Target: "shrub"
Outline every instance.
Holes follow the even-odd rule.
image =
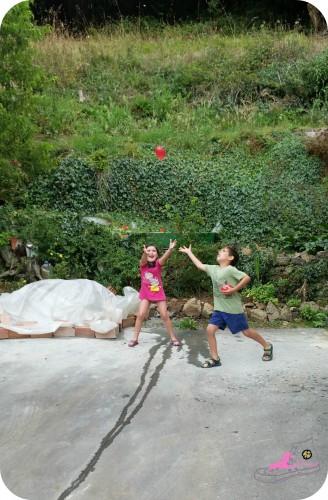
[[[176,219],[177,224],[184,223],[188,220],[203,230],[211,230],[219,221],[222,226],[220,238],[241,243],[255,242],[268,244],[272,243],[281,248],[292,249],[303,249],[310,236],[313,240],[324,234],[324,228],[328,215],[325,189],[320,184],[321,166],[319,161],[309,156],[299,139],[288,135],[284,140],[255,157],[251,156],[243,149],[237,149],[221,155],[214,160],[202,160],[198,158],[185,159],[180,156],[160,162],[160,174],[158,161],[150,159],[141,160],[123,159],[113,161],[107,171],[102,174],[103,197],[108,210],[126,211],[133,205],[137,214],[147,217],[150,212],[153,218],[163,221],[167,218]],[[197,200],[192,209],[193,200]]]
[[[193,330],[197,330],[198,326],[198,325],[197,321],[192,318],[188,317],[185,317],[180,320],[178,324],[178,328],[182,329]]]
[[[312,308],[308,305],[304,305],[306,306],[301,307],[300,312],[301,317],[305,320],[311,322],[314,327],[323,327],[327,326],[328,322],[328,316],[326,313],[317,311]]]
[[[77,212],[89,212],[94,213],[99,208],[97,182],[97,177],[95,171],[83,160],[76,158],[69,157],[61,161],[58,168],[54,170],[45,178],[39,178],[31,185],[28,200],[28,204],[34,206],[41,206],[49,209],[66,210],[71,210]]]
[[[35,97],[41,85],[46,83],[46,76],[38,65],[33,62],[31,43],[36,40],[41,38],[43,30],[32,23],[32,18],[28,3],[24,2],[11,9],[4,18],[0,32],[0,144],[0,176],[1,180],[0,199],[6,201],[15,201],[20,204],[27,182],[37,174],[48,170],[48,166],[51,161],[51,146],[39,141],[34,140],[34,134],[38,131],[32,119],[35,103]]]
[[[278,300],[276,296],[276,289],[272,283],[268,283],[261,285],[255,286],[249,289],[243,290],[242,293],[243,296],[254,300],[255,301],[266,304],[270,302],[277,304]]]
[[[328,96],[328,50],[325,50],[320,53],[316,55],[306,63],[304,65],[301,74],[303,79],[305,90],[307,97],[313,98],[318,97],[326,100]]]
[[[301,303],[301,299],[297,298],[293,298],[295,297],[291,298],[287,301],[287,306],[290,307],[296,307],[296,308],[300,307]]]

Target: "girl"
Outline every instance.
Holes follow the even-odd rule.
[[[174,334],[172,324],[167,309],[166,298],[162,282],[161,272],[162,266],[170,256],[176,244],[176,240],[170,242],[168,250],[159,259],[157,247],[153,245],[143,246],[143,254],[140,261],[141,287],[139,294],[141,301],[135,325],[135,330],[133,339],[129,341],[128,346],[131,347],[138,345],[138,339],[142,324],[148,314],[150,303],[156,303],[158,310],[165,325],[168,333],[171,339],[171,345],[180,347],[181,343]]]

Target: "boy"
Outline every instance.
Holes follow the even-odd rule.
[[[209,320],[207,331],[211,359],[205,361],[202,366],[204,368],[209,368],[222,365],[218,354],[215,334],[218,328],[224,330],[227,325],[233,334],[242,331],[245,336],[251,338],[261,344],[264,348],[263,361],[271,361],[273,357],[273,345],[265,341],[264,339],[256,330],[249,328],[243,309],[241,298],[238,292],[250,282],[251,278],[245,273],[239,270],[235,266],[240,258],[234,247],[226,246],[219,251],[217,257],[217,261],[219,265],[207,265],[202,263],[193,253],[190,247],[181,247],[179,251],[186,254],[199,270],[205,271],[210,276],[212,280],[214,300],[214,310]]]

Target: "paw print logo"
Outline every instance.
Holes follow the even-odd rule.
[[[305,460],[307,460],[311,458],[312,457],[312,453],[311,450],[305,449],[307,450],[303,450],[302,455]]]

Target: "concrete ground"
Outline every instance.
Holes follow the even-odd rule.
[[[13,493],[28,500],[211,500],[295,500],[309,497],[319,490],[327,475],[328,461],[328,362],[328,332],[321,329],[259,330],[274,346],[274,361],[265,363],[261,361],[261,347],[252,340],[225,332],[217,335],[223,367],[202,370],[200,363],[207,355],[207,344],[204,332],[182,332],[183,346],[175,349],[170,346],[160,323],[148,323],[141,336],[141,343],[135,348],[126,347],[133,330],[126,330],[123,336],[115,340],[100,340],[77,338],[21,340],[1,340],[0,403],[0,469],[3,480]],[[321,470],[305,476],[297,476],[272,484],[264,484],[254,478],[254,471],[277,460],[294,444],[312,437],[314,457],[320,462]]]

